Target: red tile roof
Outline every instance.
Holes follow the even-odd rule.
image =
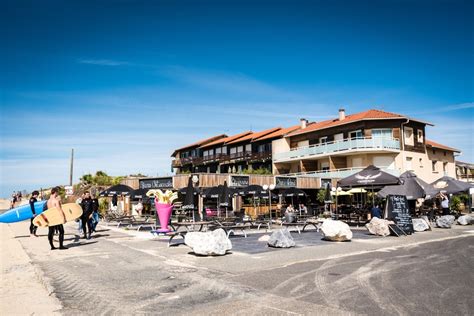
[[[277,127],[269,129],[263,131],[250,134],[241,138],[239,138],[235,140],[226,142],[226,144],[232,144],[248,140],[250,140],[252,141],[260,137],[262,137],[274,132],[281,130],[281,127]]]
[[[318,122],[311,123],[304,129],[299,130],[292,133],[287,136],[293,136],[319,130],[346,124],[353,122],[364,120],[389,119],[402,119],[407,117],[399,114],[387,112],[379,110],[372,109],[370,110],[354,114],[346,115],[344,120],[335,119]]]
[[[267,134],[257,138],[255,138],[251,141],[259,141],[274,138],[280,137],[292,132],[295,131],[300,128],[300,125],[296,125],[294,126],[278,130],[269,134]]]
[[[458,152],[460,153],[461,151],[457,149],[440,144],[430,140],[426,139],[425,142],[426,146],[442,149],[449,151]]]
[[[176,153],[185,149],[202,146],[203,145],[217,140],[222,138],[226,138],[228,136],[224,134],[220,134],[222,135],[219,135],[204,139],[186,146],[180,148],[175,150],[172,155],[172,157],[174,157]]]
[[[227,143],[248,135],[254,133],[250,131],[249,131],[234,135],[219,139],[209,143],[205,144],[199,148],[205,148],[210,147],[216,145]]]

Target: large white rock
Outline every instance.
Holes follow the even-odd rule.
[[[386,236],[390,235],[390,232],[388,224],[392,223],[393,222],[384,219],[376,218],[378,217],[373,217],[370,222],[365,225],[369,232],[374,235],[382,236]]]
[[[352,239],[353,235],[352,231],[350,229],[349,225],[341,221],[335,220],[325,220],[320,227],[320,231],[322,232],[324,239],[332,241],[348,241]]]
[[[474,224],[474,217],[470,215],[463,215],[459,217],[458,217],[457,221],[459,225],[467,225]]]
[[[413,218],[412,220],[414,231],[418,232],[422,232],[428,230],[430,230],[430,226],[426,220],[421,218]]]
[[[436,223],[437,227],[442,228],[451,228],[451,226],[455,221],[455,216],[451,215],[446,215],[439,217],[436,221]]]
[[[290,233],[287,229],[281,229],[274,231],[270,237],[267,243],[269,247],[284,248],[288,248],[293,247],[296,245],[294,240]]]
[[[205,232],[188,232],[185,236],[185,244],[191,248],[195,254],[206,255],[224,255],[227,251],[232,249],[232,245],[230,240],[223,229],[217,229],[217,230]]]

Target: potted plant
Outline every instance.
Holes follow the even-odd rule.
[[[169,221],[174,207],[173,203],[178,197],[177,192],[173,192],[169,190],[165,192],[159,190],[149,190],[146,194],[150,197],[154,196],[154,200],[161,227],[157,232],[169,232],[170,230],[168,226]]]

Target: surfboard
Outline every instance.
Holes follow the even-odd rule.
[[[83,213],[82,209],[80,205],[76,203],[68,203],[62,205],[62,213],[58,208],[54,208],[48,209],[34,218],[33,224],[40,227],[45,227],[58,225],[63,224],[67,222],[72,221],[80,217]]]
[[[0,215],[0,223],[11,223],[18,222],[29,219],[34,217],[29,203],[12,209],[7,211]],[[44,207],[47,201],[39,201],[34,204],[35,210],[36,215],[40,214],[44,211]]]

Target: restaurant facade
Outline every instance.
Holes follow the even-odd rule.
[[[334,183],[341,179],[357,172],[370,165],[374,165],[385,171],[397,176],[406,171],[411,171],[428,183],[446,175],[456,178],[455,156],[461,152],[457,149],[426,139],[426,126],[433,126],[433,124],[403,115],[374,109],[358,113],[347,115],[344,109],[340,109],[336,118],[319,122],[310,122],[301,118],[300,124],[287,128],[277,127],[258,132],[249,131],[229,136],[223,134],[196,142],[175,150],[172,155],[172,167],[178,179],[181,175],[198,174],[202,175],[204,187],[222,184],[222,179],[232,174],[247,174],[251,182],[262,185],[264,181],[275,183],[275,177],[280,176],[297,178],[296,187],[304,189],[320,189],[322,184],[329,182]],[[174,182],[175,189],[187,185],[178,180]],[[259,175],[271,176],[271,181]]]

